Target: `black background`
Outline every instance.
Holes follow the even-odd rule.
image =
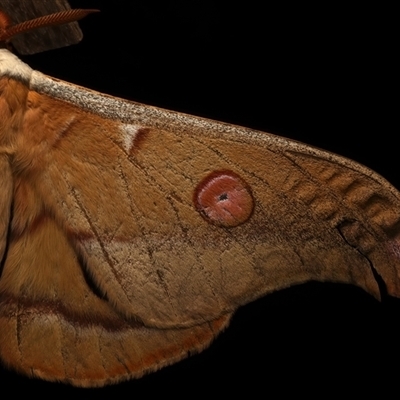
[[[278,7],[273,3],[249,1],[238,3],[206,0],[198,1],[102,1],[70,0],[74,8],[99,8],[101,13],[89,16],[80,23],[84,36],[82,44],[24,58],[28,64],[46,74],[103,92],[144,103],[271,132],[323,148],[356,160],[375,170],[399,188],[396,134],[399,128],[390,121],[394,113],[391,49],[386,40],[391,34],[389,22],[383,30],[377,24],[382,22],[376,10],[342,8],[338,6],[308,7],[302,4]],[[247,397],[284,395],[290,392],[300,395],[352,392],[395,389],[398,378],[399,305],[394,299],[380,303],[359,289],[343,285],[310,283],[273,294],[239,310],[227,331],[221,335],[209,349],[199,355],[144,378],[92,391],[97,397],[127,394],[133,398],[155,395],[186,397],[199,394],[245,392]],[[30,389],[30,394],[69,394],[87,396],[91,391],[26,378],[2,369],[0,379],[3,390],[12,389],[16,395]]]

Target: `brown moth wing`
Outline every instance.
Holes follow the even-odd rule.
[[[8,160],[7,156],[2,154],[0,157],[0,175],[2,178],[2,185],[1,183],[2,192],[0,196],[0,260],[2,260],[6,249],[7,242],[7,238],[9,231],[10,215],[12,198],[13,190],[13,183],[12,172]]]
[[[389,210],[399,208],[398,194],[386,181],[358,164],[309,147],[270,135],[118,100],[33,74],[30,92],[20,82],[6,82],[23,95],[18,98],[26,107],[21,118],[17,118],[18,134],[10,149],[14,151],[11,163],[14,175],[14,213],[10,242],[1,282],[2,314],[9,322],[10,341],[17,331],[16,353],[2,357],[10,364],[21,353],[23,341],[39,337],[44,345],[49,340],[43,333],[43,321],[58,316],[62,337],[74,337],[79,342],[96,337],[109,325],[128,324],[131,331],[139,326],[148,331],[151,326],[168,328],[173,332],[189,332],[206,326],[204,337],[193,349],[204,347],[229,317],[224,317],[240,305],[273,290],[312,279],[354,283],[378,296],[374,269],[385,279],[390,293],[396,295],[398,291],[396,240],[398,233],[396,216]],[[250,187],[255,209],[245,222],[235,227],[222,227],[209,222],[196,210],[193,199],[199,184],[213,171],[233,171]],[[102,383],[108,378],[86,378],[91,369],[89,364],[81,379],[70,373],[57,377],[80,385]],[[44,373],[47,356],[33,368],[38,352],[23,368],[49,379],[53,366]],[[74,365],[80,352],[65,350],[58,337],[59,364]],[[81,265],[85,265],[104,299],[95,296],[82,273]],[[26,324],[33,333],[24,333],[17,321],[31,313],[32,321]],[[43,274],[32,270],[32,255],[42,258]],[[211,330],[206,322],[221,318]],[[141,375],[132,368],[125,376]],[[81,329],[81,323],[94,327],[89,331]],[[70,293],[71,277],[77,290]],[[116,341],[121,340],[122,331],[117,329]],[[74,321],[64,329],[65,319]],[[174,354],[169,362],[182,357]],[[14,274],[17,264],[22,273]],[[43,246],[50,247],[43,256]],[[7,347],[3,341],[2,354]],[[157,337],[159,331],[151,329]]]
[[[58,129],[45,132],[38,126],[36,135],[48,135],[49,148],[44,150],[48,163],[39,167],[41,175],[35,184],[59,223],[63,225],[77,251],[84,258],[94,280],[116,309],[130,317],[137,318],[146,325],[160,328],[190,326],[235,310],[238,306],[274,290],[310,280],[354,283],[378,297],[379,291],[374,272],[384,277],[390,295],[398,294],[396,239],[398,228],[399,195],[388,183],[374,173],[351,161],[293,142],[262,133],[114,99],[64,84],[36,83],[37,90],[50,94],[52,98],[37,97],[43,114],[38,120],[45,120],[47,106]],[[218,226],[205,220],[195,207],[196,188],[214,171],[234,171],[250,188],[255,207],[247,221],[235,227]],[[60,87],[63,100],[78,103],[80,108],[72,107],[65,113],[66,104],[54,100]],[[34,148],[34,143],[26,143],[25,148]]]
[[[186,357],[189,353],[202,350],[229,321],[230,315],[226,314],[215,320],[202,323],[190,328],[162,330],[147,328],[139,320],[123,318],[111,308],[109,302],[95,294],[90,287],[90,278],[84,274],[83,258],[72,245],[68,230],[57,221],[53,211],[39,193],[35,183],[41,173],[38,168],[44,167],[46,156],[40,149],[45,142],[41,136],[30,135],[39,126],[31,115],[41,116],[46,130],[52,122],[50,110],[47,115],[35,102],[40,96],[29,90],[25,84],[3,77],[1,81],[0,113],[2,117],[1,146],[2,151],[1,158],[2,188],[1,197],[1,245],[2,273],[0,283],[0,352],[3,363],[27,374],[51,380],[60,380],[80,386],[98,386],[133,377],[138,377]],[[25,139],[20,134],[25,127],[28,136],[35,142],[29,149],[24,147]],[[44,197],[53,199],[49,191]]]
[[[43,218],[37,227],[23,235],[11,238],[0,287],[0,319],[1,329],[0,352],[4,363],[25,374],[49,380],[57,380],[80,386],[100,386],[133,377],[138,377],[186,357],[188,353],[202,350],[229,321],[229,315],[186,329],[158,330],[144,327],[140,322],[125,320],[112,309],[107,302],[96,296],[89,288],[77,256],[61,229],[49,218]]]

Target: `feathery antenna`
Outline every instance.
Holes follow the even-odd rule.
[[[99,10],[89,9],[70,9],[72,10],[63,11],[40,17],[14,25],[13,26],[8,15],[1,11],[0,12],[0,42],[6,42],[16,35],[39,28],[64,24],[77,21],[94,12],[99,12]]]

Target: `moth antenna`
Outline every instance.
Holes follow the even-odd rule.
[[[0,41],[4,42],[19,34],[39,28],[64,24],[77,21],[94,12],[99,12],[99,10],[91,9],[72,9],[51,14],[23,22],[12,26],[10,19],[4,12],[0,12]]]

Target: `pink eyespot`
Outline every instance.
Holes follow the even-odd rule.
[[[213,224],[225,227],[235,227],[247,221],[250,217],[253,211],[254,203],[250,188],[245,181],[233,171],[214,171],[201,181],[197,186],[194,193],[194,201],[197,211],[202,215],[204,219]]]

